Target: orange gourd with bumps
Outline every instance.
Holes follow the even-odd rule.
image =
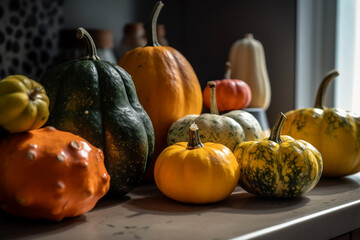
[[[2,156],[0,163],[0,202],[1,208],[12,215],[36,219],[43,219],[59,221],[66,217],[72,217],[80,215],[93,209],[98,200],[106,194],[109,188],[110,177],[105,169],[103,152],[99,149],[94,147],[84,139],[68,132],[59,131],[52,127],[48,127],[41,129],[33,130],[28,132],[9,135],[0,141],[0,149]]]

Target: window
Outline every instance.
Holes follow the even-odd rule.
[[[337,4],[337,0],[302,0],[297,2],[296,58],[295,91],[295,108],[306,108],[313,107],[317,90],[322,80],[326,73],[335,68],[336,24]],[[334,84],[330,84],[326,94],[326,106],[330,107],[334,106]]]
[[[297,2],[297,46],[296,53],[295,108],[302,108],[313,107],[316,93],[322,79],[329,70],[337,69],[341,75],[329,86],[327,93],[326,106],[331,107],[336,107],[355,112],[360,114],[360,0],[319,0],[315,1],[309,0],[302,0]]]
[[[352,111],[360,114],[360,0],[342,1],[338,0],[337,4],[337,12],[336,57],[336,66],[340,73],[338,79],[335,84],[335,106],[343,109]]]

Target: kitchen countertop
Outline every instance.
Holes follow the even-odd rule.
[[[347,177],[336,179],[321,179],[317,186],[311,191],[300,197],[292,199],[270,199],[257,197],[249,194],[239,187],[225,200],[216,204],[196,205],[182,204],[167,198],[152,184],[138,186],[129,194],[119,199],[101,199],[93,210],[79,217],[65,219],[58,223],[30,220],[12,217],[0,210],[0,239],[90,239],[208,239],[212,240],[229,239],[307,239],[329,239],[351,231],[360,228],[360,173]]]

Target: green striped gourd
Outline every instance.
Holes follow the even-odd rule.
[[[250,193],[257,195],[269,197],[293,197],[301,195],[313,189],[318,182],[321,176],[323,168],[323,162],[320,152],[308,142],[301,140],[296,140],[286,135],[280,136],[283,123],[286,117],[281,113],[271,133],[269,138],[259,141],[250,141],[239,144],[235,149],[234,154],[240,166],[240,176],[239,183],[241,187]]]

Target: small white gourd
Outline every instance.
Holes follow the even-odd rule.
[[[251,90],[252,95],[252,99],[248,107],[253,108],[262,108],[267,110],[270,104],[271,98],[271,88],[266,65],[264,50],[263,45],[258,40],[254,39],[253,35],[250,33],[246,34],[244,38],[236,41],[231,47],[229,56],[229,60],[231,63],[231,79],[240,79],[246,82],[249,86]]]

